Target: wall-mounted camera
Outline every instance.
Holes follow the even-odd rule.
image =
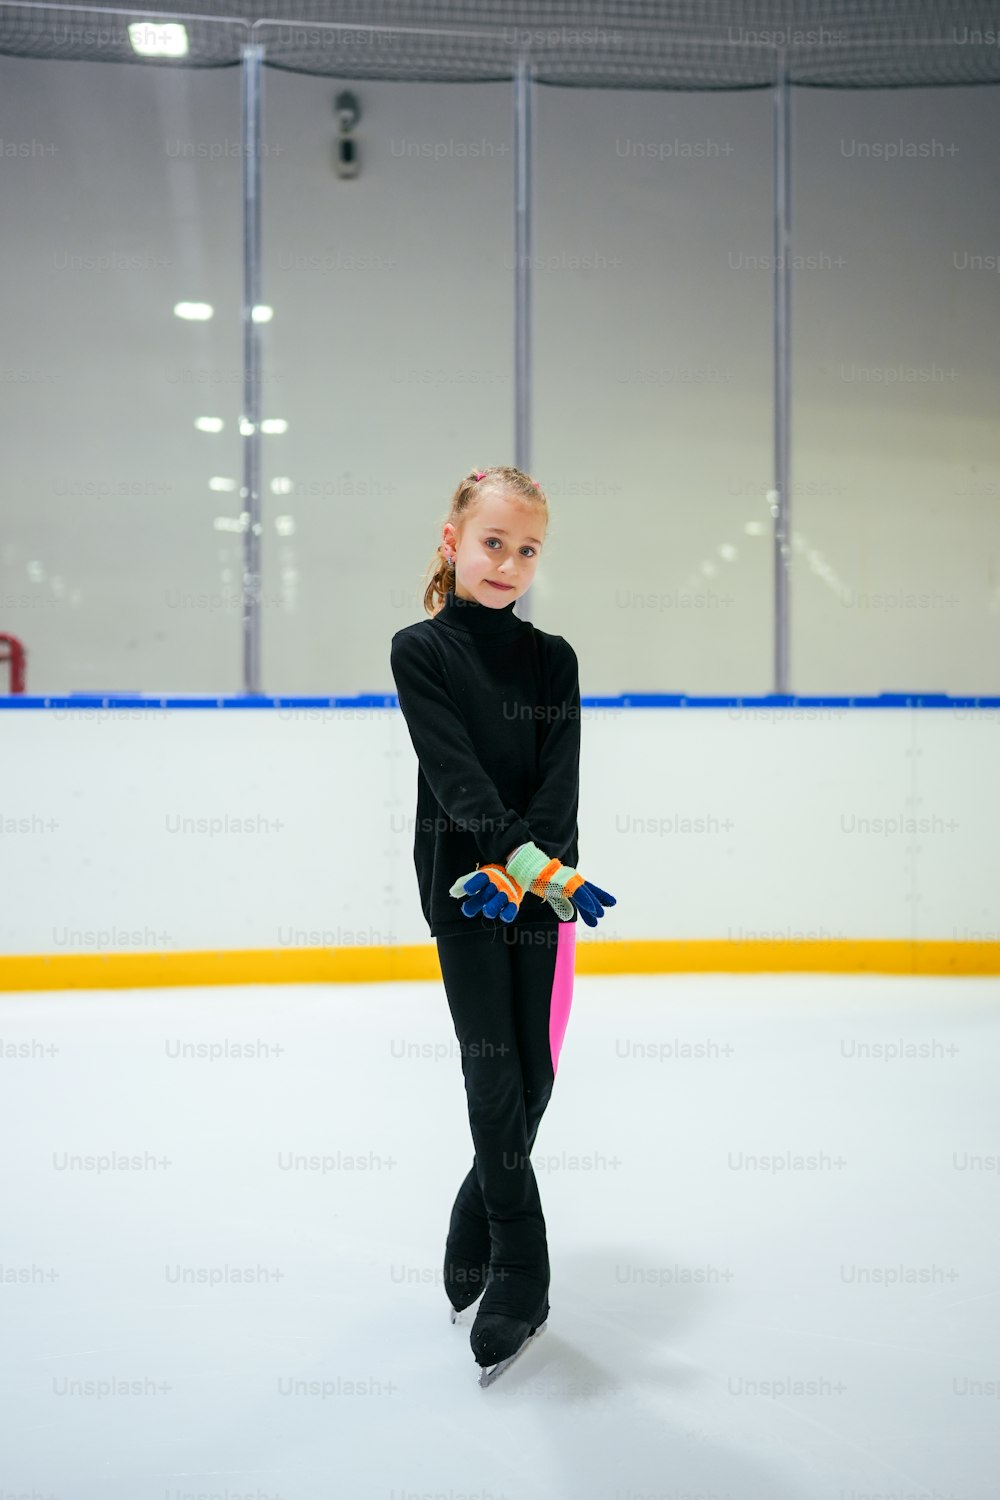
[[[353,133],[360,116],[360,109],[355,93],[345,90],[336,95],[334,103],[334,112],[338,121],[339,133],[336,145],[336,163],[338,176],[342,178],[354,178],[358,172],[358,157],[357,144]]]

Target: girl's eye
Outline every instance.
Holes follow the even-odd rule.
[[[494,541],[501,545],[499,537],[488,537],[485,540],[489,550],[496,550],[488,545]],[[528,545],[524,550],[527,550],[533,557],[536,553],[536,549]]]

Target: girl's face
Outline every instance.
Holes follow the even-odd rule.
[[[444,525],[444,549],[446,556],[455,553],[456,596],[495,608],[507,607],[525,592],[532,582],[544,539],[545,513],[543,508],[488,490],[467,515],[460,536],[451,522]]]

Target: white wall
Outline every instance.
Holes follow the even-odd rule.
[[[356,946],[431,942],[419,908],[411,854],[417,765],[399,710],[155,710],[23,710],[2,715],[5,751],[0,951],[9,954]],[[584,710],[580,834],[581,869],[620,900],[595,933],[580,924],[579,940],[779,937],[1000,940],[1000,802],[995,792],[1000,710],[771,709]],[[861,820],[926,819],[923,831],[863,831]],[[179,819],[230,819],[226,830],[180,832]]]

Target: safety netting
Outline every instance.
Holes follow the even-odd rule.
[[[265,65],[343,79],[389,79],[437,82],[507,81],[526,61],[536,83],[583,88],[726,90],[770,87],[782,75],[792,85],[852,89],[1000,83],[1000,4],[948,4],[922,0],[831,0],[827,3],[721,3],[717,0],[607,0],[603,3],[504,3],[500,0],[276,0],[253,7],[234,0],[203,0],[196,12],[139,6],[23,4],[0,0],[0,53],[23,57],[139,63],[156,67],[217,67],[239,65],[247,45],[260,44]]]

